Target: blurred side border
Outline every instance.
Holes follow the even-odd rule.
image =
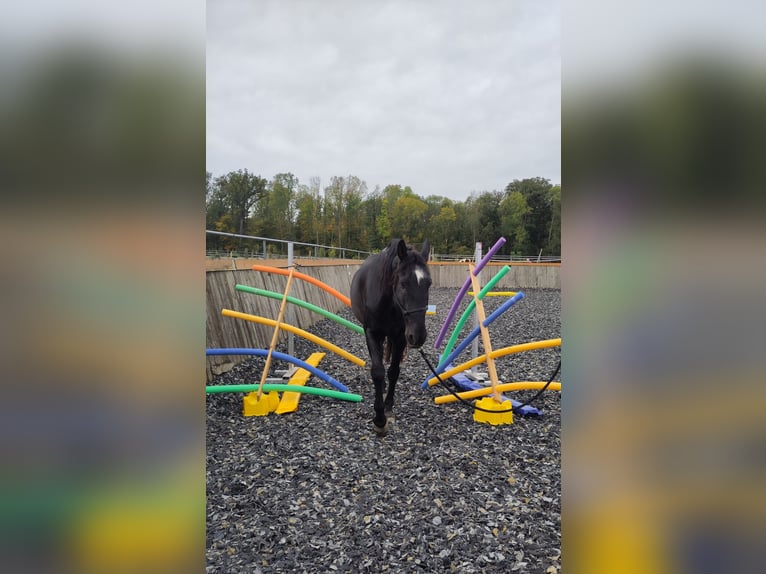
[[[0,476],[0,559],[10,572],[190,572],[204,569],[205,523],[204,393],[197,392],[204,383],[204,225],[205,119],[204,2],[135,3],[128,8],[84,1],[63,8],[53,3],[31,16],[25,9],[4,21],[0,73],[0,178],[4,190],[0,212],[0,252],[2,256],[2,336],[3,399],[0,403],[0,449],[4,463]]]
[[[562,267],[563,354],[574,391],[564,396],[562,541],[564,569],[576,572],[723,572],[756,570],[763,562],[762,540],[766,518],[763,507],[766,470],[760,451],[766,439],[763,337],[766,242],[763,151],[766,147],[766,81],[764,44],[749,21],[763,16],[763,9],[750,2],[701,7],[683,2],[671,7],[652,2],[614,7],[601,2],[584,2],[564,10],[562,140],[563,184]],[[594,57],[599,48],[611,56]]]

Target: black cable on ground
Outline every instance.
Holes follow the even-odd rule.
[[[546,383],[532,398],[515,407],[514,406],[514,411],[519,410],[524,407],[530,405],[530,403],[540,397],[545,390],[546,390],[560,370],[561,366],[561,360],[559,359],[557,366],[555,370]]]
[[[549,386],[558,372],[560,371],[561,361],[559,360],[557,367],[551,375],[545,385],[530,399],[518,406],[503,410],[491,410],[480,407],[462,398],[446,384],[444,380],[438,375],[422,349],[419,350],[429,369],[446,390],[454,396],[461,402],[473,409],[483,412],[494,413],[498,413],[517,412],[525,406],[529,406],[531,402],[537,399]]]

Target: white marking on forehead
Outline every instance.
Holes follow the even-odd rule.
[[[425,279],[427,275],[425,270],[419,267],[417,267],[414,272],[419,284],[421,283],[423,279]]]

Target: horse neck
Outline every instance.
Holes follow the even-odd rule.
[[[398,258],[393,250],[389,249],[383,265],[381,267],[381,276],[382,294],[386,296],[393,296],[393,287],[395,278],[398,272]]]

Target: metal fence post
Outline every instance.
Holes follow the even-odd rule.
[[[294,262],[293,260],[294,256],[294,242],[289,242],[287,246],[288,258],[288,269],[293,267]],[[294,335],[291,330],[288,334],[288,354],[294,357]],[[295,309],[291,304],[287,309],[288,315],[288,323],[291,325],[295,325],[295,315],[294,317]]]

